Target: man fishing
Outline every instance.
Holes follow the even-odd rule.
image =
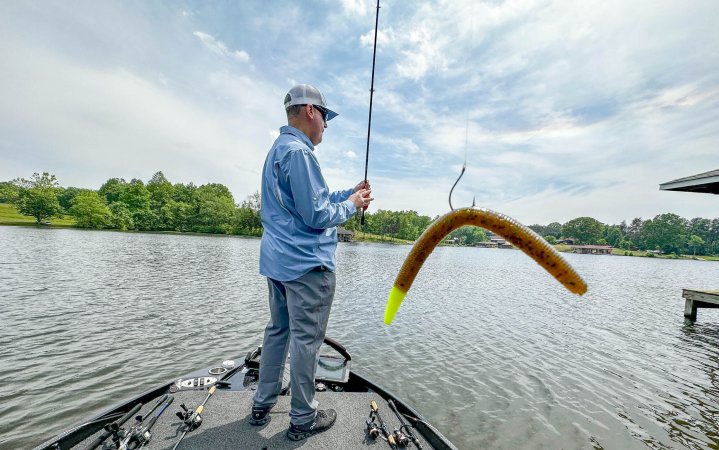
[[[372,202],[370,184],[365,180],[347,190],[329,192],[313,150],[321,141],[328,122],[338,114],[328,108],[324,96],[313,86],[302,84],[291,88],[283,100],[289,125],[283,127],[268,154],[263,169],[261,192],[261,220],[264,228],[260,253],[260,274],[268,278],[270,319],[265,331],[261,356],[260,375],[249,421],[251,425],[264,425],[269,419],[269,413],[276,402],[281,389],[285,361],[289,350],[291,393],[290,426],[286,434],[290,440],[301,440],[332,427],[336,418],[336,410],[319,410],[315,397],[315,375],[320,346],[324,339],[335,289],[335,252],[337,243],[336,226],[345,222],[354,214]]]

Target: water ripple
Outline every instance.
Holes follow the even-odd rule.
[[[719,444],[719,310],[702,310],[697,324],[684,324],[681,288],[716,289],[719,265],[711,262],[566,255],[591,288],[583,299],[571,295],[519,251],[441,247],[428,259],[391,328],[381,324],[387,292],[410,247],[354,243],[339,245],[337,291],[328,333],[345,344],[354,356],[354,367],[414,405],[460,448],[659,448],[716,448]],[[0,378],[0,448],[27,448],[112,404],[187,371],[237,357],[259,344],[267,318],[266,281],[257,274],[259,241],[255,239],[0,227],[0,321]]]

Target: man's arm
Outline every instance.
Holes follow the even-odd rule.
[[[294,149],[289,156],[289,180],[296,209],[307,226],[317,229],[327,229],[344,223],[356,212],[357,207],[353,201],[349,199],[351,192],[341,201],[332,201],[324,179],[321,173],[319,165],[315,158],[308,151],[300,149]],[[335,195],[336,200],[340,198]],[[347,191],[338,191],[342,193]]]

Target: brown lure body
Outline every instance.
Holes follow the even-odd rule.
[[[532,258],[570,291],[576,294],[583,295],[587,290],[586,283],[560,254],[540,236],[530,229],[509,217],[484,208],[460,208],[452,211],[439,218],[426,229],[414,245],[399,272],[393,286],[405,293],[409,290],[415,278],[425,261],[439,243],[452,231],[466,225],[481,227],[501,236]]]

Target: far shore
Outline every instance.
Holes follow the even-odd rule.
[[[6,217],[0,218],[0,226],[14,226],[36,228],[63,229],[73,229],[83,231],[89,230],[74,225],[74,221],[70,218],[59,219],[60,223],[36,224],[33,219],[22,216],[10,219]],[[616,248],[612,252],[611,256],[621,256],[644,257],[664,259],[698,260],[703,261],[719,261],[719,256],[697,255],[699,256],[689,255],[659,254],[640,250],[628,250]],[[235,235],[193,232],[165,231],[147,231],[108,229],[92,229],[92,231],[98,231],[128,233],[181,235],[200,236],[229,237],[250,238],[259,239],[259,236],[247,235]],[[395,238],[356,231],[353,242],[390,244],[397,245],[410,245],[415,242]],[[557,244],[553,246],[558,252],[572,253],[572,246],[562,244]],[[473,247],[442,242],[441,246],[452,247]],[[596,257],[609,256],[607,255],[590,255]],[[490,249],[500,251],[505,249]]]

